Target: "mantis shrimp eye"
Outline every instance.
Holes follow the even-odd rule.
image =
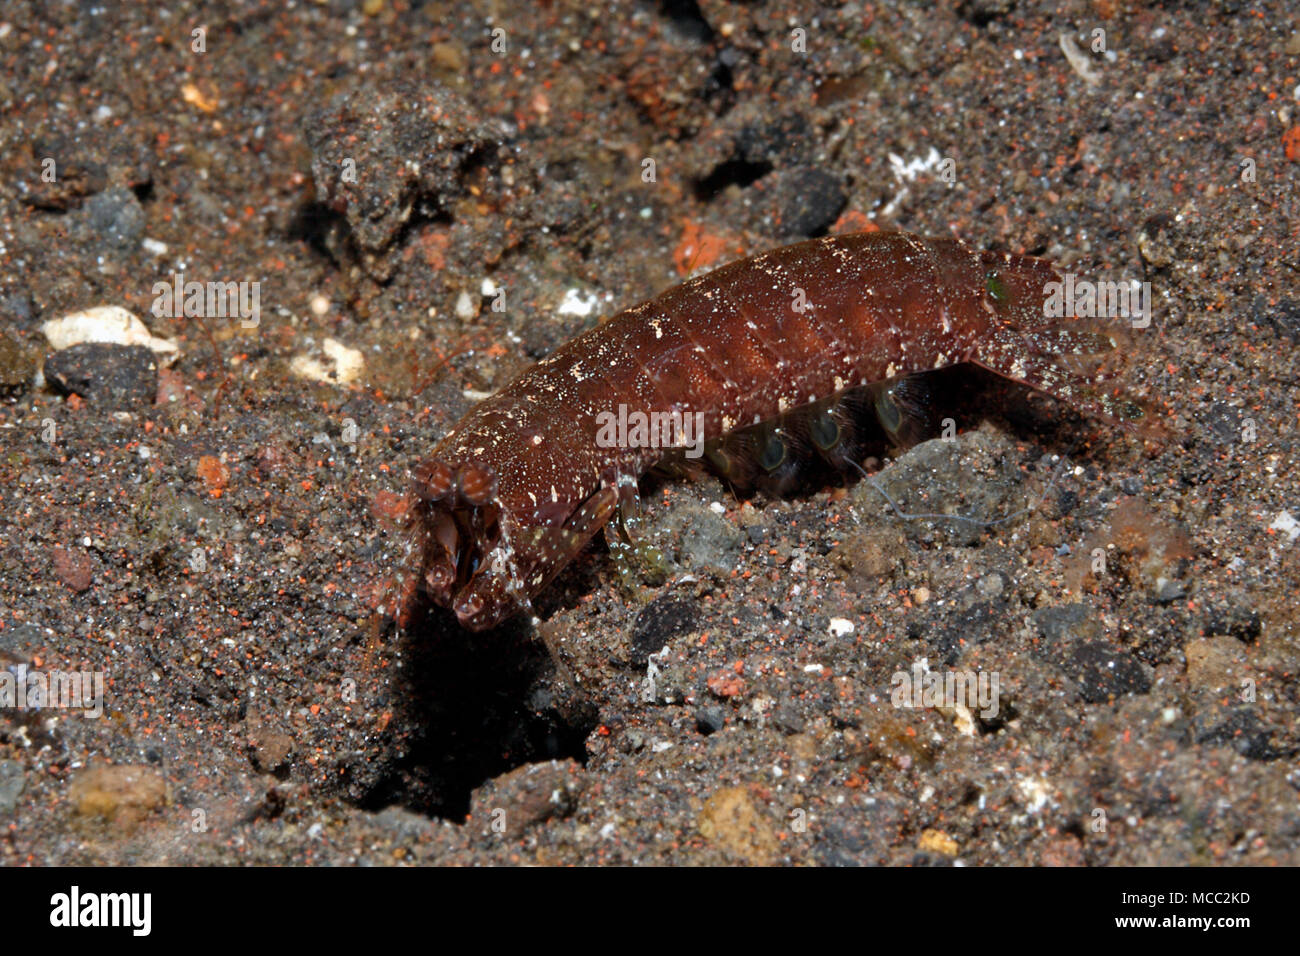
[[[841,430],[839,425],[828,410],[814,417],[809,424],[809,435],[818,448],[824,451],[829,451],[839,442],[841,435]]]
[[[786,446],[781,436],[779,429],[773,431],[768,435],[758,459],[760,466],[770,473],[779,467],[786,458]]]
[[[882,425],[891,436],[897,434],[902,424],[902,413],[891,393],[891,389],[883,389],[877,398],[875,405],[877,415]]]
[[[489,471],[475,466],[469,466],[460,473],[460,494],[469,503],[476,506],[481,506],[490,502],[495,492],[496,480]]]
[[[411,472],[416,493],[424,501],[440,501],[450,492],[453,482],[453,474],[448,465],[438,460],[429,460],[421,463]]]

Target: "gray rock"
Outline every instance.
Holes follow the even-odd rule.
[[[1008,457],[1004,440],[983,432],[970,432],[951,439],[936,439],[918,444],[875,475],[856,484],[851,494],[862,520],[895,523],[910,539],[971,546],[982,539],[990,522],[1009,524],[1028,520],[1027,500],[1032,490],[1023,486],[1022,476]]]
[[[134,192],[129,189],[120,187],[106,190],[89,198],[74,220],[72,231],[77,238],[93,248],[100,248],[106,251],[135,249],[143,238],[146,219],[145,212]]]
[[[109,409],[126,409],[154,404],[158,385],[158,364],[155,355],[148,347],[141,345],[124,346],[99,343],[83,343],[54,353],[45,360],[45,377],[61,391],[78,394],[92,404]]]
[[[712,569],[728,573],[735,568],[746,538],[745,533],[722,515],[716,513],[707,506],[696,502],[687,502],[671,509],[659,520],[653,542],[667,553],[671,542],[675,546],[677,562],[691,569]]]
[[[1093,609],[1081,603],[1073,603],[1061,606],[1040,608],[1032,614],[1033,623],[1050,644],[1066,647],[1079,642],[1102,640],[1104,632]]]
[[[0,760],[0,813],[10,813],[15,809],[18,799],[25,787],[25,774],[22,766],[19,762],[12,760]]]

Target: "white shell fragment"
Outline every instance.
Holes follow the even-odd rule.
[[[583,317],[589,316],[595,311],[599,301],[598,297],[594,294],[589,293],[585,294],[580,289],[570,288],[565,291],[563,298],[556,309],[557,313],[563,315],[573,315]]]
[[[145,345],[153,351],[162,365],[170,365],[181,352],[173,340],[154,337],[142,321],[127,309],[117,306],[98,306],[44,322],[41,330],[53,348],[58,351],[83,343],[101,343],[127,345]]]
[[[350,348],[330,337],[322,341],[320,351],[324,353],[324,360],[310,354],[300,354],[291,359],[290,370],[293,375],[308,380],[339,385],[348,384],[359,378],[364,368],[364,357],[361,351]]]
[[[1287,536],[1287,544],[1293,544],[1300,536],[1300,523],[1289,512],[1284,510],[1279,513],[1269,527],[1272,530],[1278,531]]]
[[[1080,50],[1072,38],[1065,34],[1058,34],[1058,43],[1073,71],[1090,87],[1095,87],[1100,84],[1102,77],[1093,67],[1091,58]]]

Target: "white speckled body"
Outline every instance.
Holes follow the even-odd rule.
[[[495,476],[490,525],[497,538],[467,565],[462,542],[440,551],[433,530],[439,510],[457,509],[456,528],[473,528],[485,522],[439,483],[434,492],[416,482],[420,503],[414,523],[423,552],[423,572],[442,561],[439,585],[425,588],[435,602],[453,607],[464,625],[481,630],[525,607],[612,514],[620,484],[639,476],[663,454],[654,447],[604,447],[596,441],[599,416],[623,405],[636,411],[701,413],[705,437],[716,438],[853,389],[970,360],[1084,406],[1098,404],[1076,390],[1035,337],[1062,331],[1042,318],[1044,286],[1058,277],[1048,262],[1034,258],[974,252],[958,240],[876,232],[811,240],[723,266],[632,308],[574,339],[471,410],[437,446],[426,463],[445,462],[449,473],[471,466]],[[446,585],[448,561],[455,571],[455,584]]]

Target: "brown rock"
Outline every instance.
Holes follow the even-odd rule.
[[[94,563],[91,557],[85,552],[68,550],[60,547],[54,547],[52,555],[54,572],[59,580],[75,592],[82,592],[89,588],[92,582]]]
[[[573,760],[552,761],[525,765],[487,782],[471,794],[471,818],[484,824],[494,833],[518,836],[527,827],[554,817],[568,817],[576,807],[578,798],[587,785],[585,770]]]
[[[1221,636],[1191,641],[1187,644],[1185,650],[1188,680],[1193,686],[1216,690],[1239,685],[1243,676],[1247,676],[1246,650],[1237,638]]]
[[[244,725],[250,759],[257,770],[264,773],[275,773],[286,769],[289,761],[295,749],[295,741],[291,735],[278,728],[276,721],[265,719],[264,715],[256,710],[250,710],[245,720]]]
[[[769,821],[755,807],[745,787],[732,787],[716,791],[705,804],[697,822],[700,834],[728,853],[754,865],[770,865],[778,859],[779,845]]]
[[[250,741],[253,749],[252,759],[257,769],[262,772],[273,773],[285,767],[294,750],[294,739],[286,734],[267,731],[262,731]]]
[[[893,529],[879,528],[846,537],[835,549],[832,556],[835,562],[844,572],[847,579],[860,582],[873,582],[889,574],[902,559],[906,549],[902,535]]]
[[[70,784],[68,795],[78,816],[120,827],[129,832],[134,830],[147,815],[165,805],[167,798],[167,785],[160,772],[151,767],[136,765],[102,765],[83,769]]]

